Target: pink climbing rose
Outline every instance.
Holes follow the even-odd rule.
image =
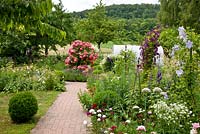
[[[68,55],[65,61],[65,64],[70,68],[77,69],[83,71],[87,70],[93,65],[95,60],[98,58],[98,54],[96,50],[92,44],[88,42],[83,42],[79,40],[77,40],[73,42],[72,43],[69,49],[68,50]]]

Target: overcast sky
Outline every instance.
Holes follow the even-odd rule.
[[[81,11],[86,9],[90,9],[94,7],[97,4],[95,3],[99,3],[99,0],[62,0],[63,4],[65,8],[66,9],[70,12],[77,11]],[[158,4],[158,0],[103,0],[103,3],[107,5],[118,4],[134,4],[149,3]],[[53,0],[54,3],[56,3],[59,1],[57,0]]]

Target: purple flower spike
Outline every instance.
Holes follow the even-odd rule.
[[[186,42],[186,48],[191,49],[193,45],[193,42],[189,40]]]
[[[157,76],[157,81],[159,84],[162,79],[162,75],[161,71],[158,71]]]

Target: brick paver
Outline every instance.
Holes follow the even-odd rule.
[[[50,108],[44,117],[41,118],[34,129],[32,131],[31,129],[31,134],[88,134],[87,130],[86,132],[86,128],[83,124],[83,121],[86,120],[90,121],[89,120],[82,108],[80,103],[78,99],[78,95],[77,95],[80,90],[82,91],[86,90],[86,83],[74,82],[67,82],[66,84],[67,92],[64,92],[59,95],[57,99]]]

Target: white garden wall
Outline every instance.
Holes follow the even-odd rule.
[[[112,48],[113,52],[113,55],[117,55],[120,54],[121,51],[125,51],[125,47],[127,46],[127,50],[130,50],[135,53],[136,57],[136,61],[140,56],[140,52],[141,52],[140,46],[134,45],[113,45],[113,50]],[[163,65],[164,55],[164,51],[161,45],[159,48],[158,46],[158,52],[160,56],[157,60],[157,64],[160,63],[158,64]]]

